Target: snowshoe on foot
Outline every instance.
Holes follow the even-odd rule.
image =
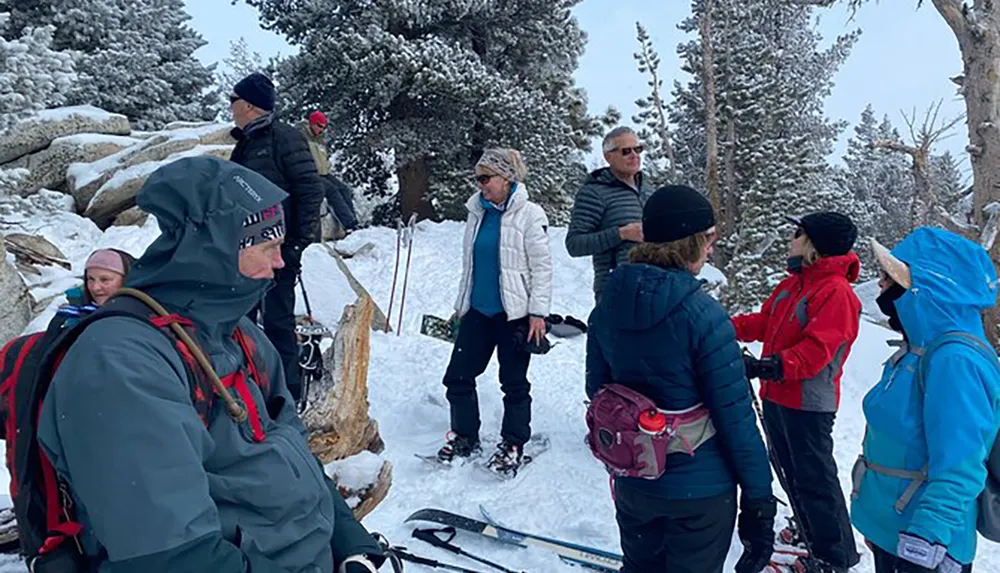
[[[803,547],[805,546],[805,542],[802,536],[797,522],[794,517],[788,517],[787,519],[788,525],[778,533],[778,539],[781,544],[788,546]]]
[[[481,452],[481,445],[478,439],[474,439],[468,438],[449,432],[447,442],[437,453],[437,460],[444,463],[450,463],[456,458],[468,458],[477,453]]]
[[[492,455],[486,465],[487,469],[497,474],[509,477],[515,477],[522,466],[531,461],[530,456],[524,455],[523,446],[515,444],[505,439],[498,444],[496,452]]]

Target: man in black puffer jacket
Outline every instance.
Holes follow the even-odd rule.
[[[287,233],[281,252],[286,266],[275,273],[275,287],[267,293],[263,305],[263,326],[268,338],[281,355],[288,388],[295,399],[299,401],[301,394],[298,367],[298,350],[295,331],[295,283],[301,267],[301,252],[320,235],[320,210],[323,199],[323,186],[306,140],[297,129],[276,119],[274,115],[275,91],[272,82],[262,74],[254,73],[237,83],[230,97],[232,114],[237,127],[231,132],[237,143],[230,160],[261,174],[289,194],[282,203],[287,223]]]

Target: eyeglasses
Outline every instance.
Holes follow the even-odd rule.
[[[242,99],[240,96],[236,95],[229,95],[229,100],[231,104],[235,103],[241,99]]]
[[[633,147],[627,147],[619,148],[618,150],[623,157],[627,157],[634,153],[637,155],[641,154],[644,150],[644,145],[638,145]]]
[[[477,183],[485,185],[487,183],[494,177],[498,176],[494,174],[481,174],[475,176],[474,179]]]
[[[794,234],[794,238],[799,238],[805,234],[804,229],[800,227],[797,227]]]

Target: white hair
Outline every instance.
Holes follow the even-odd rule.
[[[604,138],[602,144],[602,148],[604,152],[612,151],[615,149],[614,140],[623,135],[630,135],[638,137],[636,133],[632,128],[625,126],[620,126],[611,130]]]

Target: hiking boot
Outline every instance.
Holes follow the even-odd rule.
[[[523,446],[515,444],[505,439],[497,446],[497,449],[487,463],[487,468],[494,472],[507,475],[514,478],[520,468],[526,461],[523,455]]]
[[[437,453],[438,460],[444,462],[451,462],[455,457],[463,458],[467,458],[477,453],[481,452],[481,445],[478,439],[468,438],[449,432],[447,436],[447,442]]]

